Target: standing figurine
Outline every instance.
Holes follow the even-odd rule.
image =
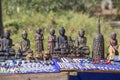
[[[20,46],[18,52],[18,58],[22,57],[24,58],[29,54],[27,53],[32,53],[32,50],[30,48],[30,40],[27,38],[28,34],[26,31],[23,31],[22,36],[22,40],[20,42]]]
[[[42,53],[42,52],[44,49],[43,43],[44,37],[42,33],[42,29],[38,28],[36,30],[36,35],[35,33],[34,39],[36,42],[36,49],[35,49],[38,54]]]
[[[56,41],[56,35],[53,34],[55,34],[55,30],[53,29],[51,29],[50,32],[50,36],[48,36],[48,48],[49,52],[53,54],[54,52],[55,45]]]
[[[118,42],[116,38],[116,36],[117,36],[115,32],[112,32],[109,42],[108,53],[109,53],[107,58],[109,59],[107,60],[111,60],[114,59],[115,56],[118,55],[120,56],[120,48],[118,44]]]
[[[83,29],[79,29],[81,30],[78,32],[79,36],[77,37],[75,42],[76,44],[76,46],[78,50],[77,49],[78,54],[82,57],[86,57],[85,58],[89,57],[89,52],[90,54],[89,47],[87,45],[86,47],[87,39],[84,35],[85,35],[85,31]]]

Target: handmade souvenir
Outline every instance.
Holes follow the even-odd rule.
[[[108,58],[107,56],[108,60],[112,60],[116,57],[114,56],[120,56],[120,48],[118,44],[118,42],[116,38],[117,34],[114,32],[112,32],[109,42],[108,51]]]
[[[55,30],[53,29],[51,29],[50,32],[50,36],[48,36],[48,49],[51,54],[55,53],[54,52],[54,51],[56,40]]]
[[[88,46],[86,46],[87,40],[87,38],[83,35],[85,35],[85,31],[82,29],[80,29],[79,33],[78,31],[79,36],[77,37],[76,42],[77,52],[76,50],[77,55],[81,56],[79,57],[88,58],[89,57],[90,51]]]
[[[20,42],[20,46],[18,50],[17,58],[21,58],[25,59],[25,58],[29,52],[33,52],[32,51],[30,48],[30,40],[27,38],[28,34],[26,31],[23,31],[22,36],[22,40]]]
[[[92,55],[93,58],[96,59],[103,59],[104,57],[104,38],[102,34],[101,35],[100,26],[100,18],[99,16],[98,23],[98,32],[93,41]]]
[[[34,39],[36,42],[36,48],[35,49],[36,53],[40,54],[40,52],[41,54],[44,49],[43,43],[44,37],[42,33],[42,29],[38,28],[36,30],[36,35],[35,33]]]

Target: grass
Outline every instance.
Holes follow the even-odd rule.
[[[86,31],[86,34],[85,34],[87,38],[87,44],[90,48],[91,51],[92,49],[92,47],[93,39],[97,32],[98,20],[98,18],[96,17],[90,17],[89,14],[86,14],[81,12],[65,11],[57,12],[53,12],[51,11],[50,13],[46,14],[37,13],[33,13],[28,15],[29,14],[18,14],[17,17],[11,17],[4,15],[3,14],[4,19],[4,23],[5,29],[10,29],[12,32],[12,36],[11,36],[15,45],[14,49],[15,48],[17,50],[19,46],[19,42],[21,38],[22,31],[26,30],[28,33],[28,38],[30,39],[31,43],[31,47],[34,51],[35,47],[35,43],[34,38],[36,28],[39,27],[43,29],[44,38],[44,42],[45,50],[47,47],[47,39],[49,34],[49,30],[52,28],[54,28],[56,30],[56,34],[58,37],[59,33],[59,29],[62,25],[66,30],[66,35],[68,36],[72,36],[73,40],[75,40],[78,35],[78,31],[82,28]],[[114,30],[105,22],[103,18],[101,18],[101,31],[104,37],[105,41],[105,53],[107,53],[107,49],[108,43],[110,37],[110,33],[114,31],[115,32],[117,32],[118,36],[119,39],[120,35],[119,29],[114,29]]]

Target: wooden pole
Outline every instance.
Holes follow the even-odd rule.
[[[3,34],[3,27],[2,14],[2,0],[0,0],[0,38]]]

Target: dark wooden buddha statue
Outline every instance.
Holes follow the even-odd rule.
[[[67,54],[68,52],[68,39],[66,35],[65,36],[65,31],[64,27],[61,27],[59,31],[59,35],[60,34],[57,38],[56,41],[56,45],[55,50],[60,51],[62,51],[59,53],[63,54]]]
[[[6,30],[4,33],[4,35],[2,39],[1,37],[0,43],[1,47],[0,45],[0,52],[3,54],[0,54],[5,56],[5,59],[14,59],[15,55],[15,50],[11,47],[13,46],[13,42],[11,38],[10,37],[10,30]]]
[[[80,29],[79,33],[78,31],[79,36],[77,37],[75,42],[77,49],[76,53],[77,53],[78,56],[86,58],[89,57],[89,52],[90,54],[89,48],[86,44],[87,42],[87,38],[83,35],[85,35],[85,31],[82,29]]]
[[[20,42],[20,46],[18,52],[18,58],[24,58],[25,60],[25,57],[29,54],[27,53],[32,53],[32,50],[30,48],[30,40],[27,38],[28,34],[26,31],[23,31],[22,36],[22,40]]]

